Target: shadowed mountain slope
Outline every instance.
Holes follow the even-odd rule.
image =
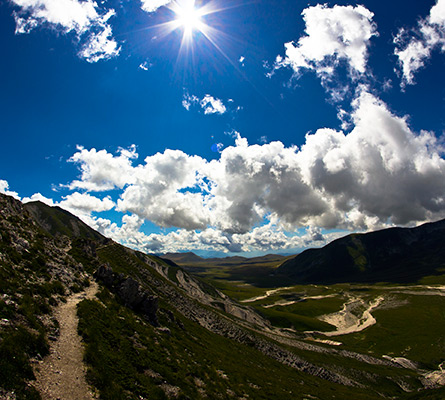
[[[425,276],[439,274],[441,269],[445,268],[445,220],[429,223],[413,228],[392,228],[364,234],[353,234],[336,240],[320,249],[310,249],[285,262],[276,270],[275,275],[286,278],[291,282],[302,283],[375,282],[383,281],[392,282],[415,282]]]
[[[24,204],[24,208],[31,214],[34,220],[40,227],[51,235],[65,235],[71,238],[75,237],[93,240],[99,242],[105,242],[108,240],[98,232],[94,230],[84,223],[77,217],[59,207],[51,207],[39,201]]]

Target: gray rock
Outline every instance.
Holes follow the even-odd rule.
[[[158,306],[158,297],[152,295],[140,285],[137,281],[130,277],[113,272],[112,268],[106,265],[101,265],[94,275],[96,279],[102,282],[107,288],[118,296],[128,308],[141,313],[152,325],[157,326],[159,325],[157,316]]]

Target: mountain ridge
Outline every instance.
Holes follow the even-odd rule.
[[[407,283],[415,282],[427,275],[435,275],[440,273],[440,269],[445,267],[445,247],[441,245],[445,240],[445,219],[440,221],[427,223],[413,228],[403,228],[397,227],[361,234],[352,234],[336,240],[319,249],[308,249],[293,258],[286,261],[275,270],[275,275],[287,278],[292,282],[299,283],[377,282],[384,281]]]

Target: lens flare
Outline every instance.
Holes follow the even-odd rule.
[[[174,13],[176,17],[173,21],[174,29],[182,28],[184,38],[189,39],[192,37],[194,32],[197,31],[204,34],[207,26],[202,18],[205,14],[204,8],[197,8],[194,0],[183,0],[172,3],[171,9]]]
[[[210,44],[218,52],[236,69],[238,69],[237,63],[233,62],[232,58],[225,53],[224,48],[230,42],[231,36],[224,30],[220,28],[224,25],[217,21],[218,28],[215,27],[215,15],[245,5],[246,0],[229,1],[225,0],[223,7],[217,4],[223,0],[171,0],[165,7],[171,17],[166,21],[149,27],[149,29],[159,29],[159,34],[156,38],[163,38],[176,31],[182,32],[182,38],[178,52],[177,67],[180,60],[192,60],[193,66],[200,47],[208,49]]]
[[[177,17],[175,21],[184,31],[184,35],[189,36],[196,30],[201,31],[205,30],[205,25],[201,18],[202,18],[203,13],[201,9],[195,8],[195,1],[187,1],[182,3],[174,10]]]

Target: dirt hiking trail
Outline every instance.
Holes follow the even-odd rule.
[[[84,299],[91,299],[96,295],[98,288],[97,283],[93,281],[85,292],[77,293],[72,295],[67,298],[67,302],[58,306],[54,314],[59,323],[59,337],[51,344],[50,353],[43,361],[36,365],[35,370],[36,381],[35,386],[40,393],[43,400],[93,400],[94,398],[85,378],[86,370],[83,360],[84,349],[79,335],[77,331],[78,324],[77,311],[77,304]]]

